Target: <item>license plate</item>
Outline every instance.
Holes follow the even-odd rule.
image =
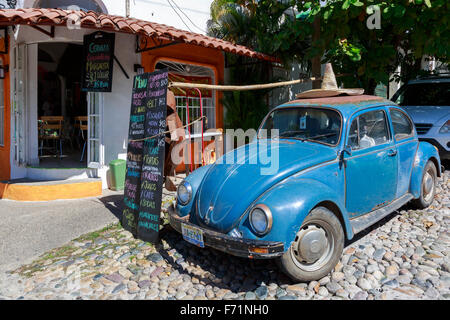
[[[199,228],[188,225],[182,223],[181,225],[182,233],[184,240],[185,240],[193,244],[203,248],[204,246],[203,235],[203,231]]]

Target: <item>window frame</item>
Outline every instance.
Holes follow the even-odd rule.
[[[175,96],[176,105],[176,109],[181,121],[183,125],[187,125],[187,116],[186,99],[189,99],[189,111],[196,115],[195,117],[190,116],[190,122],[200,117],[200,97],[190,96]],[[207,112],[212,112],[213,116],[210,120],[208,117],[208,124],[209,125],[205,126],[205,130],[216,129],[216,119],[217,109],[213,97],[202,97],[203,116],[207,116]],[[190,131],[193,132],[194,128],[193,126]]]
[[[261,122],[257,130],[257,136],[256,134],[257,139],[260,139],[260,131],[268,118],[272,113],[278,110],[293,108],[309,108],[329,110],[335,111],[339,116],[341,121],[340,125],[339,134],[339,138],[336,144],[330,144],[323,142],[314,140],[313,142],[332,147],[337,147],[341,142],[344,138],[345,128],[344,119],[340,110],[334,108],[317,105],[311,104],[313,105],[288,105],[274,108],[268,112]],[[285,139],[291,139],[298,140],[300,139],[291,137],[289,138],[282,138]]]
[[[393,133],[393,138],[394,138],[396,142],[400,141],[414,137],[415,133],[415,128],[414,124],[407,113],[402,110],[402,109],[394,107],[389,107],[389,115]],[[410,124],[412,131],[411,129],[411,134],[405,137],[398,139],[396,137],[394,125],[394,123],[391,116],[391,112],[392,110],[397,111],[401,113],[405,116],[407,120]]]
[[[5,124],[5,109],[3,105],[0,105],[0,114],[2,115],[0,118],[0,138],[0,147],[4,147],[5,145],[5,127],[7,127],[3,124]]]
[[[3,124],[5,124],[5,109],[3,105],[0,105],[0,114],[2,115],[0,118],[0,147],[4,147],[5,145],[5,127],[7,127]]]
[[[373,112],[382,111],[386,122],[386,127],[388,136],[388,140],[384,143],[365,148],[352,149],[352,152],[356,152],[370,150],[373,148],[379,147],[394,142],[394,138],[391,131],[390,121],[390,117],[389,117],[385,107],[379,107],[375,109],[368,109],[362,110],[354,114],[351,118],[348,124],[348,128],[346,140],[345,145],[350,146],[349,142],[350,136],[350,131],[353,121],[357,120],[357,127],[358,147],[360,143],[360,130],[359,117],[369,112]]]
[[[3,99],[0,99],[0,114],[2,115],[0,118],[0,136],[1,138],[0,143],[0,147],[5,147],[6,129],[6,123],[5,100],[4,79],[0,79],[0,89],[3,93],[2,95]],[[0,57],[0,64],[3,64],[3,61]]]

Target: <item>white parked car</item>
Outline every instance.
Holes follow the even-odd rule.
[[[426,141],[438,148],[441,159],[450,159],[450,76],[434,76],[409,81],[409,82],[401,87],[392,97],[392,101],[403,107],[408,113],[412,119],[415,125],[419,140]]]

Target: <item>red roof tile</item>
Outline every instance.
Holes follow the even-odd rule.
[[[102,14],[91,11],[86,12],[69,10],[55,9],[29,8],[27,9],[0,9],[0,25],[14,25],[18,24],[27,25],[46,25],[65,26],[70,18],[70,14],[77,14],[80,18],[80,26],[83,28],[93,28],[126,33],[135,34],[151,37],[166,37],[172,40],[194,45],[221,50],[228,52],[268,61],[277,61],[276,58],[260,53],[251,50],[244,46],[238,45],[219,39],[174,28],[166,25],[132,18]]]

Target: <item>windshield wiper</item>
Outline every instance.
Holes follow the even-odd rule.
[[[294,136],[283,136],[286,134],[300,133],[304,134],[306,132],[303,130],[293,130],[289,131],[285,131],[280,135],[276,137],[273,138],[298,138]]]
[[[323,134],[311,137],[301,138],[303,137],[287,136],[283,136],[284,134],[288,133],[304,133],[304,131],[302,130],[295,130],[291,131],[287,131],[283,132],[283,134],[272,138],[272,139],[281,138],[293,139],[297,139],[303,142],[306,141],[314,141],[314,139],[331,136],[337,135],[339,133],[331,133]]]
[[[306,141],[314,141],[314,140],[319,138],[333,136],[338,134],[336,133],[326,133],[328,134],[323,134],[311,137],[303,138],[297,138],[303,142]]]

